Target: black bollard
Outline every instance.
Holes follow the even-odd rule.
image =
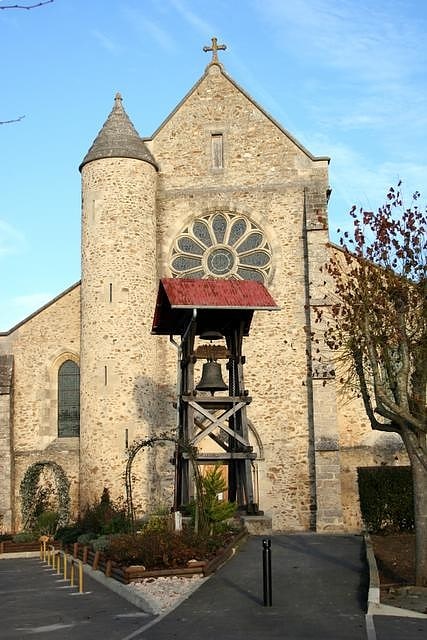
[[[262,543],[263,545],[263,588],[264,606],[272,606],[272,583],[271,560],[271,539],[264,539]]]

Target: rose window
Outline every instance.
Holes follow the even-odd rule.
[[[221,212],[215,212],[194,220],[184,228],[174,241],[170,266],[173,275],[177,277],[196,278],[220,278],[254,280],[263,283],[267,281],[271,270],[271,248],[262,231],[252,222],[241,215]]]

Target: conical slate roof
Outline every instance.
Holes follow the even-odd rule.
[[[85,157],[80,165],[79,170],[86,164],[92,161],[105,158],[122,157],[137,159],[151,163],[157,170],[157,165],[153,157],[143,141],[138,134],[123,107],[121,94],[117,93],[115,97],[113,109],[112,110]]]

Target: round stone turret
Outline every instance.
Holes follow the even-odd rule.
[[[81,365],[80,494],[81,508],[99,498],[104,488],[109,487],[112,499],[124,494],[123,477],[126,458],[126,443],[153,433],[157,414],[153,383],[155,378],[156,348],[151,335],[152,305],[157,289],[156,250],[156,211],[157,169],[155,161],[123,109],[121,97],[117,94],[113,109],[81,165],[82,189],[82,270],[81,293]],[[138,502],[146,509],[150,482],[148,456],[141,456],[137,473],[140,480]]]

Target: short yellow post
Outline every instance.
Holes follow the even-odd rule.
[[[80,560],[79,563],[79,593],[83,593],[83,564]]]
[[[68,560],[67,555],[64,551],[63,556],[63,570],[64,580],[67,580],[67,564]]]
[[[56,558],[57,572],[58,576],[61,572],[61,555],[59,551],[57,552],[56,553]]]
[[[39,539],[40,543],[40,558],[42,561],[46,561],[46,545],[49,540],[49,537],[45,535],[41,535]]]
[[[74,558],[71,558],[70,575],[70,585],[73,586],[74,586],[74,562],[75,562]]]
[[[70,585],[74,587],[74,567],[75,563],[78,563],[79,571],[79,593],[83,593],[83,564],[81,560],[77,559],[71,558],[70,579]]]

